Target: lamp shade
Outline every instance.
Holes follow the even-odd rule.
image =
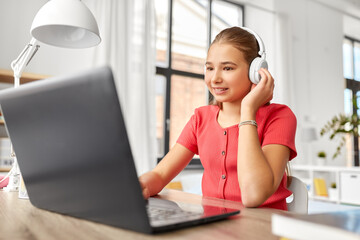
[[[50,0],[39,10],[33,21],[30,32],[33,37],[39,41],[54,46],[70,48],[85,48],[94,46],[100,43],[101,39],[99,35],[99,31],[97,23],[94,16],[84,3],[79,0]]]

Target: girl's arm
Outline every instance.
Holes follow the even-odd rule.
[[[177,143],[174,146],[158,164],[154,169],[144,174],[139,177],[139,181],[142,188],[144,198],[147,199],[151,196],[153,196],[160,192],[164,187],[186,167],[193,157],[194,153],[189,150],[185,147]]]
[[[238,147],[238,157],[237,164],[238,178],[243,204],[247,207],[256,207],[260,205],[272,195],[277,189],[282,179],[288,161],[290,156],[290,149],[285,146],[277,144],[267,145],[261,148],[256,127],[252,125],[243,125],[239,128]],[[259,71],[262,78],[259,84],[242,100],[240,121],[255,120],[257,109],[272,99],[274,84],[274,80],[268,71],[263,69]]]

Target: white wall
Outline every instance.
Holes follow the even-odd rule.
[[[276,81],[274,101],[286,104],[291,107],[298,119],[298,128],[296,140],[298,156],[293,163],[309,163],[309,157],[315,158],[317,152],[323,150],[327,151],[330,164],[337,165],[345,165],[345,154],[334,160],[330,159],[335,150],[337,143],[325,137],[320,137],[320,131],[324,124],[336,114],[342,112],[344,107],[343,98],[344,82],[342,64],[342,42],[346,28],[348,36],[351,31],[350,26],[344,24],[345,13],[323,4],[315,0],[259,0],[255,1],[239,0],[237,1],[245,5],[245,24],[259,33],[265,42],[269,67]],[[318,135],[318,140],[308,144],[301,140],[302,134],[302,128],[315,127]],[[347,17],[346,23],[351,22]],[[351,18],[352,21],[359,21],[355,19]]]
[[[301,139],[302,131],[303,127],[315,127],[318,133],[325,123],[337,113],[343,112],[343,94],[344,86],[342,62],[343,18],[342,14],[330,8],[313,1],[307,0],[276,0],[276,8],[278,12],[286,16],[289,24],[292,43],[288,51],[292,52],[292,79],[289,79],[293,84],[292,92],[295,96],[293,105],[293,109],[298,119],[297,145],[299,152],[298,162],[307,163],[309,157],[306,154],[306,147]],[[325,150],[330,155],[332,155],[337,145],[335,142],[331,142],[325,137],[321,137],[318,135],[319,139],[311,144],[310,152],[312,157],[315,157],[316,153],[321,150]],[[344,157],[340,157],[331,163],[337,165],[345,165]]]
[[[8,1],[2,0],[0,3],[0,28],[1,32],[0,43],[0,68],[5,69],[10,69],[10,63],[18,56],[25,46],[31,39],[30,30],[33,19],[38,11],[48,0],[14,0]],[[54,47],[41,43],[39,50],[29,65],[25,70],[27,72],[49,75],[57,75],[76,71],[89,68],[93,62],[89,62],[90,57],[93,53],[93,48],[83,49],[70,49]],[[91,9],[91,4],[88,4],[86,0],[82,1]]]

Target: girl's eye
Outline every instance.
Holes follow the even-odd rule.
[[[229,71],[233,69],[232,67],[224,67],[225,72],[226,71]]]
[[[206,67],[206,70],[209,71],[213,70],[213,68],[211,67]]]

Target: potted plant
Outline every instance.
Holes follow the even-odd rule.
[[[319,153],[318,151],[317,158],[317,165],[321,166],[326,165],[326,153],[324,151],[320,151]]]
[[[336,158],[341,152],[342,147],[346,144],[346,139],[344,135],[349,134],[353,137],[354,141],[353,147],[354,159],[354,166],[359,166],[359,148],[358,144],[359,132],[360,119],[357,114],[359,107],[358,109],[356,98],[353,98],[353,114],[349,116],[341,113],[335,116],[329,121],[325,125],[321,130],[320,135],[322,136],[328,133],[330,134],[329,139],[332,140],[337,136],[340,135],[340,141],[338,146],[334,154],[333,153],[333,158]]]
[[[337,186],[335,182],[332,182],[329,189],[328,190],[329,199],[333,201],[337,201],[338,199],[338,191]]]

